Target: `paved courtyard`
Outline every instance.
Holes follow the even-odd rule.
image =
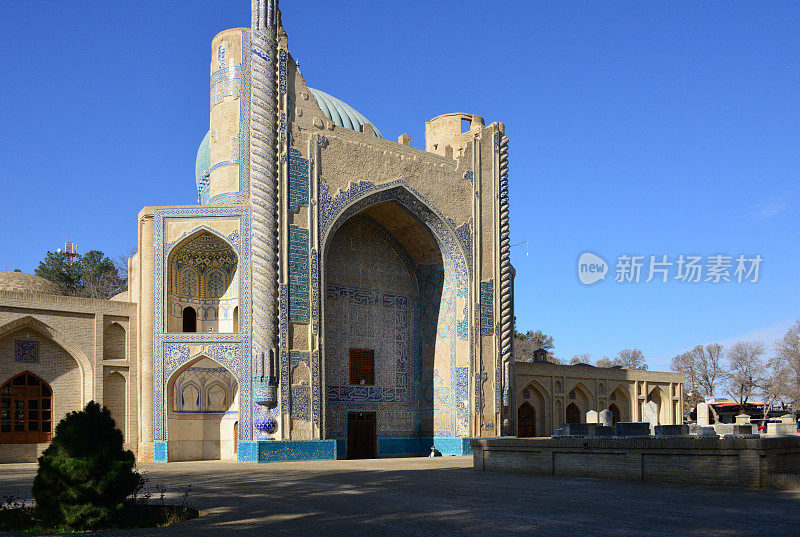
[[[214,535],[307,535],[324,536],[397,535],[453,536],[458,535],[577,535],[583,537],[598,535],[641,536],[645,535],[700,536],[800,535],[800,492],[683,486],[647,483],[478,472],[471,469],[471,457],[424,458],[261,464],[206,462],[138,465],[140,470],[148,475],[151,484],[164,483],[169,501],[178,501],[188,485],[192,484],[188,504],[204,511],[200,518],[172,527],[108,533],[104,535]],[[0,497],[11,495],[28,497],[35,470],[35,464],[0,464]]]

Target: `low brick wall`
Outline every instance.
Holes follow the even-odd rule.
[[[796,473],[800,467],[800,437],[764,438],[631,438],[573,437],[526,439],[509,438],[475,439],[471,441],[475,469],[490,471],[525,472],[534,474],[605,478],[764,488],[770,485],[770,475]]]

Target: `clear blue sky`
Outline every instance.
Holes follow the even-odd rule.
[[[518,329],[540,329],[555,336],[557,356],[590,353],[593,360],[633,345],[643,350],[651,368],[664,369],[675,353],[699,343],[730,340],[752,332],[769,341],[800,316],[798,291],[800,171],[800,4],[787,2],[357,2],[282,1],[281,5],[292,51],[308,83],[345,100],[369,118],[390,140],[407,131],[415,147],[423,147],[424,122],[441,113],[462,111],[505,122],[511,142],[512,233],[514,242],[528,240],[530,255],[516,247]],[[197,147],[208,127],[210,39],[224,28],[250,25],[248,0],[222,2],[0,2],[6,81],[0,88],[0,152],[2,191],[0,206],[0,269],[32,272],[46,251],[61,246],[68,233],[82,251],[99,248],[114,258],[136,245],[136,215],[143,206],[195,203],[193,167]],[[759,254],[764,258],[758,284],[614,283],[613,266],[618,255],[717,255]],[[607,280],[587,288],[578,281],[576,263],[582,251],[598,253],[613,265]]]

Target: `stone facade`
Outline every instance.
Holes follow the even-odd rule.
[[[611,410],[613,423],[631,421],[644,421],[644,405],[649,401],[654,401],[658,407],[658,420],[661,425],[681,424],[683,413],[683,389],[684,375],[680,373],[646,371],[617,368],[604,368],[585,365],[559,365],[546,362],[516,362],[515,390],[517,421],[527,410],[527,416],[532,415],[534,427],[532,433],[524,436],[550,436],[563,424],[577,417],[578,422],[585,423],[587,411]]]
[[[34,337],[53,372],[39,371],[54,383],[60,416],[92,399],[106,402],[140,460],[160,461],[231,457],[242,461],[344,456],[363,443],[369,455],[427,454],[432,444],[463,453],[466,438],[513,433],[508,403],[513,399],[511,269],[509,261],[507,140],[502,122],[486,125],[479,115],[445,114],[426,123],[425,150],[412,148],[407,134],[391,142],[359,112],[333,96],[308,86],[292,53],[274,0],[253,0],[251,27],[226,30],[211,39],[209,129],[202,138],[195,167],[198,205],[146,207],[138,215],[138,252],[129,259],[129,291],[108,302],[58,298],[58,313],[42,307],[35,297],[0,300],[1,307],[21,307],[30,313],[12,311],[0,327],[25,314],[77,341],[71,346]],[[352,384],[350,349],[374,352],[374,382]],[[355,414],[369,418],[374,428],[355,440],[351,422]],[[66,397],[55,370],[82,387]],[[5,375],[21,369],[4,348]],[[217,372],[222,378],[212,394],[204,383]],[[47,282],[16,280],[19,285],[39,285],[38,292],[47,291]],[[208,408],[211,399],[225,408]]]
[[[124,434],[126,448],[136,450],[138,435],[138,371],[131,357],[136,355],[137,329],[135,305],[129,302],[97,300],[56,295],[57,288],[38,287],[35,291],[18,290],[22,278],[36,278],[28,274],[2,273],[0,277],[0,385],[5,385],[19,374],[29,373],[44,382],[52,391],[51,430],[68,412],[80,410],[92,399],[109,407],[113,417]],[[3,441],[0,445],[0,462],[35,461],[47,443],[18,443]],[[9,420],[4,413],[0,418],[3,428],[7,423],[13,432],[17,424],[16,413]],[[20,343],[29,350],[22,356],[18,349]],[[12,408],[16,400],[8,395]],[[48,411],[42,407],[42,415]]]

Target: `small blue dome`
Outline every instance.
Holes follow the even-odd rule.
[[[208,175],[210,166],[210,148],[209,144],[210,132],[209,130],[204,137],[198,149],[196,158],[195,171],[195,175],[198,188],[200,188],[202,180]]]
[[[346,103],[322,91],[308,87],[309,91],[311,92],[325,116],[333,121],[335,125],[360,132],[362,126],[366,123],[371,123],[368,119]],[[379,131],[373,124],[374,135],[379,138],[384,138]]]
[[[208,194],[210,167],[210,148],[209,144],[210,132],[209,130],[204,137],[198,149],[196,158],[195,169],[195,175],[199,201],[204,204],[208,202]]]

